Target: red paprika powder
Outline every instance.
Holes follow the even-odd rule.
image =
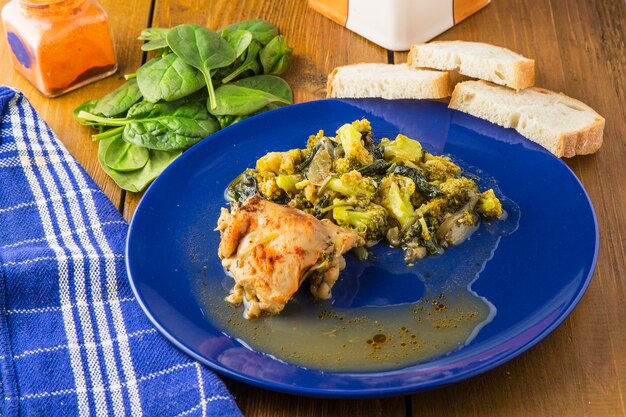
[[[95,0],[13,0],[2,9],[2,18],[7,39],[12,52],[11,56],[14,67],[36,87],[45,96],[54,97],[110,75],[117,70],[117,63],[106,12]]]

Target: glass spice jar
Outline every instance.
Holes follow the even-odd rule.
[[[108,22],[108,15],[96,0],[12,0],[2,8],[2,18],[7,39],[12,52],[11,57],[14,67],[43,94],[48,97],[54,97],[110,75],[117,71],[117,62]]]

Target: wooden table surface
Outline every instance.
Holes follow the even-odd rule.
[[[504,46],[536,60],[537,85],[565,93],[586,102],[606,118],[603,147],[594,155],[567,159],[567,163],[586,187],[596,210],[601,238],[599,256],[594,278],[580,303],[562,325],[542,342],[519,357],[483,375],[448,387],[408,396],[361,400],[323,400],[282,394],[248,386],[231,380],[226,381],[246,416],[592,416],[626,416],[626,46],[626,5],[623,0],[494,0],[491,5],[437,38],[482,41]],[[211,0],[100,0],[111,16],[121,74],[134,72],[145,59],[136,37],[144,27],[167,27],[182,23],[199,23],[214,28],[243,19],[264,18],[277,24],[294,50],[293,65],[285,76],[294,91],[296,103],[325,97],[326,76],[334,66],[359,62],[403,62],[407,53],[392,53],[343,28],[309,9],[305,0]],[[0,44],[0,84],[14,86],[24,93],[70,151],[104,190],[126,219],[130,219],[142,195],[121,191],[101,170],[96,159],[97,144],[90,140],[90,130],[74,123],[70,110],[88,99],[102,96],[124,81],[117,75],[55,99],[45,99],[11,67],[5,41]]]

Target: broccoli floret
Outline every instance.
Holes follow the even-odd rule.
[[[443,182],[450,178],[457,176],[460,170],[460,167],[453,163],[448,157],[442,156],[434,156],[428,153],[426,153],[424,157],[424,161],[421,167],[425,177],[431,182]]]
[[[353,121],[352,124],[359,132],[371,132],[372,129],[371,124],[367,119],[363,118],[363,119]]]
[[[415,213],[413,205],[411,203],[411,197],[415,190],[415,183],[409,178],[394,174],[390,174],[382,179],[379,189],[380,194],[379,199],[379,203],[389,212],[390,216],[394,218],[399,222],[402,229],[405,230],[415,221]]]
[[[470,178],[463,177],[451,178],[440,184],[439,187],[443,193],[443,196],[438,196],[423,204],[415,211],[418,216],[430,216],[435,219],[439,219],[447,212],[453,212],[459,209],[467,203],[472,197],[477,195],[478,189],[476,185]]]
[[[387,213],[384,208],[376,204],[371,204],[365,208],[358,208],[347,204],[340,200],[335,199],[332,208],[332,217],[339,226],[349,228],[353,230],[368,242],[374,242],[379,240],[385,235],[387,228]]]
[[[344,174],[339,177],[330,177],[324,185],[320,189],[317,193],[321,194],[327,190],[332,190],[346,197],[357,197],[369,200],[373,197],[376,191],[377,185],[375,180],[371,178],[362,176],[360,172],[354,170]]]
[[[362,166],[373,162],[373,157],[365,147],[362,138],[362,133],[352,124],[345,124],[336,131],[338,141],[340,141],[344,151],[344,156],[346,159],[355,161]]]
[[[444,196],[448,203],[447,205],[455,209],[460,207],[467,203],[468,200],[473,196],[477,195],[479,190],[476,184],[472,179],[464,177],[459,177],[457,178],[450,178],[443,182],[439,185],[440,189],[444,192]]]
[[[332,170],[337,173],[345,173],[357,168],[360,166],[356,161],[345,158],[338,158],[333,161],[333,165]]]
[[[276,182],[276,176],[267,175],[263,181],[259,181],[259,190],[262,195],[271,200],[276,200],[282,195],[283,191]]]
[[[311,151],[316,144],[317,144],[320,139],[324,137],[324,130],[319,130],[317,134],[315,135],[310,135],[307,142],[307,149],[304,151]]]
[[[411,139],[404,135],[398,134],[395,139],[396,140],[391,141],[387,138],[383,138],[379,146],[383,147],[385,159],[392,162],[406,163],[408,161],[413,163],[417,163],[421,160],[422,154],[422,147],[419,141]]]
[[[502,208],[501,202],[495,195],[493,189],[489,189],[481,194],[478,202],[476,206],[476,211],[486,217],[492,217],[497,218],[501,217],[503,213]]]
[[[296,172],[295,166],[299,164],[302,160],[302,151],[296,148],[283,152],[270,152],[257,160],[256,169],[260,171],[270,171],[276,174],[285,174],[289,175],[297,173]]]

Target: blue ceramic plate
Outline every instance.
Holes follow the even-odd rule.
[[[151,321],[177,347],[221,374],[264,388],[300,394],[333,397],[367,397],[407,393],[445,385],[480,374],[521,354],[553,331],[575,307],[591,280],[599,247],[597,225],[591,202],[577,178],[563,162],[512,131],[452,110],[442,103],[425,101],[368,99],[364,100],[324,100],[290,106],[250,118],[218,132],[183,154],[153,183],[143,197],[131,222],[127,245],[127,269],[135,295]],[[298,366],[247,347],[248,343],[229,336],[227,329],[213,323],[212,312],[199,296],[198,285],[223,282],[225,275],[216,253],[220,234],[212,231],[224,202],[223,193],[229,182],[267,152],[303,147],[309,135],[323,129],[332,134],[341,124],[365,117],[369,119],[378,138],[400,132],[420,140],[429,152],[449,154],[468,172],[481,174],[483,186],[495,186],[503,196],[509,216],[503,229],[476,234],[457,249],[421,261],[411,271],[419,275],[423,268],[439,267],[452,271],[465,254],[487,250],[481,261],[459,273],[473,292],[494,306],[495,315],[465,346],[435,358],[386,371],[354,372],[332,372]],[[329,301],[347,309],[370,303],[381,307],[406,302],[407,293],[415,295],[415,280],[397,279],[394,285],[377,285],[397,276],[397,268],[404,268],[399,249],[390,257],[376,257],[363,268],[352,268],[358,261],[348,258],[348,268],[334,290],[335,298]],[[359,289],[347,298],[342,282],[360,283]]]

